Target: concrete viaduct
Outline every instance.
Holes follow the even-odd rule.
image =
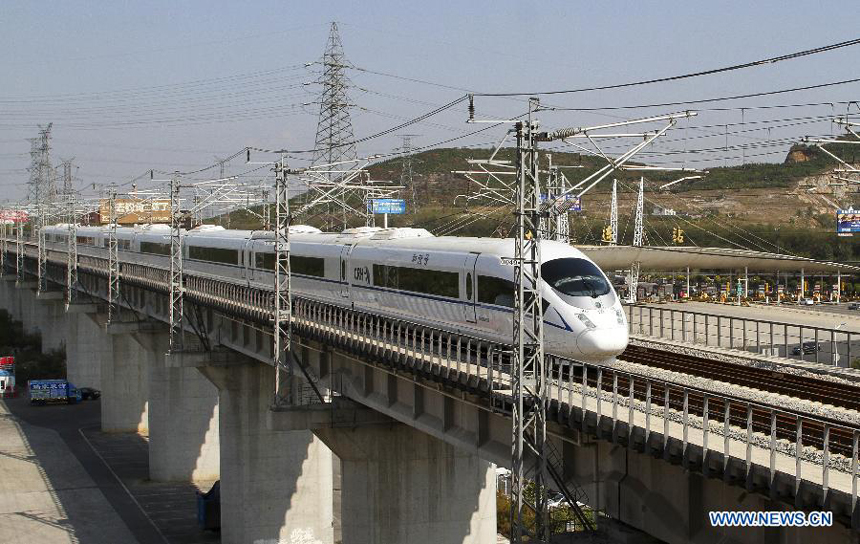
[[[338,459],[342,470],[342,534],[344,543],[496,543],[496,481],[494,465],[510,465],[510,395],[503,348],[410,323],[398,322],[308,300],[295,301],[294,322],[303,405],[273,411],[274,371],[272,366],[271,293],[216,278],[185,275],[186,351],[168,355],[168,272],[136,263],[121,263],[121,312],[106,327],[107,261],[80,248],[79,279],[72,304],[65,308],[66,255],[61,251],[47,251],[47,287],[37,293],[38,249],[27,242],[23,270],[16,272],[14,243],[6,247],[0,306],[42,336],[44,349],[65,347],[70,381],[102,389],[102,429],[106,432],[149,432],[150,478],[159,481],[221,478],[222,542],[243,543],[262,541],[333,543],[333,464]],[[812,537],[834,543],[854,542],[856,479],[762,448],[748,437],[708,432],[708,424],[695,426],[687,400],[710,395],[640,376],[574,363],[555,378],[551,406],[552,464],[581,501],[621,523],[668,542],[800,542]],[[708,522],[708,510],[784,510],[794,508],[834,510],[837,522],[830,529],[714,528]]]

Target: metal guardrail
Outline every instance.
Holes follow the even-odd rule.
[[[660,308],[638,305],[624,305],[630,332],[657,338],[745,351],[843,367],[850,367],[855,358],[860,358],[860,333],[830,328],[767,320],[710,314],[671,308]],[[803,343],[809,344],[804,350]]]

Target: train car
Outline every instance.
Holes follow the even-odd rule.
[[[513,239],[450,237],[436,237],[424,229],[363,227],[330,234],[306,225],[291,227],[291,284],[295,295],[499,342],[511,342],[515,279]],[[575,247],[554,241],[541,241],[541,263],[545,348],[551,354],[594,362],[609,362],[626,348],[628,340],[627,321],[619,298],[605,274]],[[270,231],[230,230],[208,225],[188,231],[183,237],[184,270],[191,273],[229,279],[249,285],[269,288],[274,282],[274,234]],[[129,240],[120,249],[120,260],[168,266],[171,233],[166,226],[117,228],[117,239]],[[106,252],[107,230],[97,227],[78,229],[78,243],[87,249]],[[68,229],[57,225],[46,230],[51,236],[64,234]]]

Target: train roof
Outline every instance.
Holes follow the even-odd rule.
[[[370,248],[393,248],[422,251],[453,251],[496,254],[501,257],[514,256],[514,239],[479,237],[435,236],[426,230],[417,228],[398,228],[360,227],[348,229],[341,232],[323,232],[316,228],[305,225],[295,225],[290,227],[290,239],[294,242],[338,245],[353,244],[359,247]],[[192,243],[194,239],[211,241],[226,240],[251,240],[273,241],[275,236],[273,231],[229,229],[214,225],[204,225],[184,232],[184,238]],[[166,235],[170,233],[170,226],[161,224],[117,228],[117,235]],[[559,242],[545,240],[541,243],[543,250],[555,255],[585,256],[573,246]],[[108,226],[78,227],[78,233],[107,233]],[[67,225],[54,225],[56,229],[66,229]]]

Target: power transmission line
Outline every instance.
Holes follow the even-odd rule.
[[[492,93],[474,93],[475,96],[492,97],[519,96],[531,96],[569,94],[602,90],[607,90],[674,81],[723,73],[761,66],[804,57],[831,51],[860,44],[860,38],[854,39],[800,51],[744,63],[678,75],[618,84],[563,90],[557,90],[522,92]]]

